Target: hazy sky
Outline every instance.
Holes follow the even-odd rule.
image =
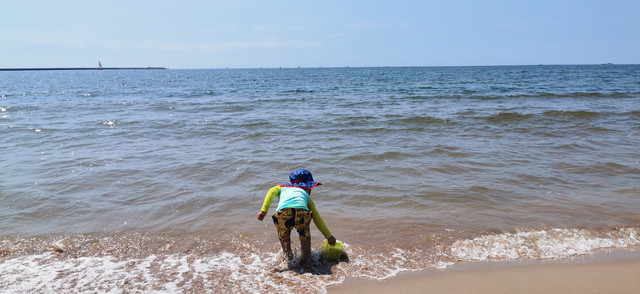
[[[126,1],[0,0],[0,67],[94,67],[100,60],[104,66],[164,66],[172,68],[382,66],[493,65],[528,64],[565,64],[640,63],[640,0],[566,1],[562,0],[482,1],[303,1],[182,0]]]

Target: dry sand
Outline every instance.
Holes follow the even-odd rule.
[[[328,289],[329,294],[348,293],[467,293],[624,293],[640,293],[640,251],[613,251],[559,261],[519,262],[487,262],[456,265],[444,270],[430,270],[403,274],[383,281],[376,281],[361,279],[351,279],[340,285],[335,286]]]

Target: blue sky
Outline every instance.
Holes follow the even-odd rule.
[[[566,1],[562,0],[520,1],[401,1],[203,1],[135,1],[63,1],[0,1],[2,24],[0,36],[0,68],[15,67],[93,67],[100,60],[104,66],[164,66],[172,68],[281,67],[404,66],[555,64],[640,63],[640,1]]]

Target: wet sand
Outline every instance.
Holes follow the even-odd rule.
[[[382,281],[377,281],[361,279],[349,279],[342,284],[327,289],[330,294],[345,293],[483,293],[640,293],[640,251],[613,251],[559,261],[493,262],[472,263],[456,265],[443,270],[432,270],[402,274],[398,276]]]

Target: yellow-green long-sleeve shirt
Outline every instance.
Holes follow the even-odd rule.
[[[314,223],[323,235],[327,239],[331,237],[332,235],[328,228],[321,217],[314,204],[312,199],[309,197],[308,209],[312,212],[312,218]],[[268,212],[269,208],[276,196],[280,197],[281,189],[281,185],[277,185],[268,191],[266,195],[262,206],[261,211]]]

